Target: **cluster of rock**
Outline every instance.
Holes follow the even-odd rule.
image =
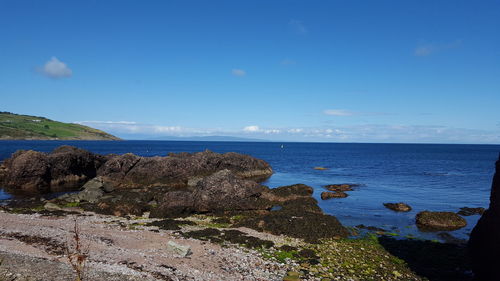
[[[191,182],[220,170],[227,169],[241,178],[264,179],[272,175],[272,170],[268,163],[250,156],[236,153],[227,153],[223,154],[207,151],[192,154],[188,153],[170,154],[164,157],[141,157],[130,153],[122,155],[99,155],[72,146],[62,146],[49,153],[44,153],[30,150],[28,151],[20,150],[4,161],[0,169],[0,183],[12,191],[43,192],[52,192],[77,188],[94,177],[99,176],[108,184],[117,189],[123,189],[159,186],[186,186]]]
[[[355,184],[330,184],[332,185],[327,185],[323,187],[330,191],[321,192],[321,200],[325,200],[333,198],[344,198],[348,196],[349,195],[345,192],[348,191],[352,191],[354,186],[355,187],[359,185]]]
[[[18,151],[3,163],[0,175],[0,181],[11,190],[20,190],[33,193],[76,189],[80,192],[66,194],[49,202],[61,205],[76,203],[85,210],[118,216],[133,215],[143,216],[146,212],[149,216],[160,218],[185,216],[197,213],[208,213],[224,215],[244,215],[244,219],[239,221],[239,225],[277,234],[285,234],[314,242],[321,238],[346,237],[350,234],[335,217],[323,213],[312,196],[313,191],[311,187],[301,184],[272,189],[258,183],[272,174],[272,170],[268,163],[250,156],[234,153],[221,154],[208,151],[196,153],[170,154],[164,157],[141,157],[133,154],[115,155],[100,155],[70,146],[63,146],[50,153],[30,151]]]

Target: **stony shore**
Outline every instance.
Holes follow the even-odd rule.
[[[140,157],[132,154],[118,155],[99,155],[64,145],[50,153],[19,151],[0,165],[0,181],[13,192],[29,193],[27,199],[11,201],[0,209],[0,281],[22,280],[75,280],[75,274],[85,272],[84,280],[357,280],[471,280],[465,244],[449,235],[445,237],[449,243],[411,239],[394,238],[392,233],[371,226],[345,227],[333,216],[324,214],[313,197],[312,187],[299,184],[270,189],[258,182],[272,174],[272,168],[264,161],[236,153],[219,154],[210,152],[170,154],[164,157]],[[453,213],[424,212],[426,220],[416,221],[419,226],[446,229],[460,217]],[[40,197],[41,193],[72,189],[78,192],[47,200]],[[350,191],[354,185],[338,184],[325,187],[334,192]],[[80,262],[75,264],[73,258],[79,258]],[[78,270],[83,264],[86,270]]]

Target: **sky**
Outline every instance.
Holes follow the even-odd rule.
[[[0,0],[0,111],[41,116],[60,121],[84,124],[130,139],[219,135],[282,141],[448,143],[483,143],[500,144],[500,1],[423,0],[393,1],[380,0],[282,1],[142,1],[122,0],[50,1]]]

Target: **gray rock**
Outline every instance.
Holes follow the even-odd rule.
[[[103,181],[101,177],[95,177],[87,182],[82,186],[82,190],[94,190],[103,189],[104,185]]]
[[[61,207],[60,207],[56,204],[48,202],[44,205],[44,209],[48,210],[49,211],[56,211],[61,210]]]
[[[174,253],[175,254],[182,257],[185,257],[191,254],[191,247],[189,246],[179,244],[172,241],[169,241],[167,244],[167,250]]]

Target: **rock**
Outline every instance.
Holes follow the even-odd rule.
[[[151,209],[150,217],[156,218],[179,217],[177,216],[189,215],[195,211],[194,206],[194,201],[195,199],[192,192],[188,191],[169,191],[164,194],[159,200],[158,207]]]
[[[85,150],[70,146],[64,145],[55,149],[49,154],[47,155],[50,164],[51,184],[51,191],[70,190],[82,184],[95,177],[98,169],[106,160],[103,156],[89,152]]]
[[[167,250],[181,257],[186,257],[191,254],[191,250],[190,246],[187,246],[176,243],[172,241],[169,241],[167,244]]]
[[[215,173],[198,182],[194,194],[194,207],[197,212],[212,212],[228,210],[234,211],[237,210],[258,210],[271,208],[270,203],[265,202],[260,198],[262,194],[267,189],[253,181],[241,179],[235,176],[231,171],[226,169]]]
[[[401,202],[397,203],[383,203],[383,205],[387,208],[397,212],[408,212],[412,210],[412,209],[408,204]]]
[[[4,161],[4,180],[3,180],[5,187],[16,190],[32,192],[39,192],[44,193],[49,191],[51,178],[50,171],[50,165],[47,154],[30,150],[26,151],[21,150],[16,152],[9,158]]]
[[[459,229],[466,226],[466,221],[461,217],[455,213],[451,212],[439,212],[421,211],[416,216],[416,223],[419,229],[426,231],[454,230]]]
[[[266,199],[262,198],[262,194],[268,190],[264,187],[253,181],[244,179],[238,177],[229,170],[225,169],[206,177],[197,183],[193,191],[186,190],[170,191],[165,193],[160,200],[158,208],[152,211],[151,215],[154,217],[169,217],[182,215],[197,212],[199,213],[250,210],[266,210],[272,207],[271,203]]]
[[[106,159],[102,156],[93,154],[84,150],[69,146],[61,146],[48,154],[34,151],[18,151],[9,158],[4,161],[4,178],[3,182],[8,189],[43,193],[75,189],[79,187],[89,179],[95,177],[97,169]]]
[[[237,176],[248,179],[259,180],[264,179],[272,175],[272,170],[267,162],[249,156],[235,153],[230,153],[220,154],[208,151],[190,154],[190,153],[169,154],[167,157],[139,157],[132,154],[119,155],[112,158],[108,161],[99,169],[98,174],[112,183],[115,188],[135,188],[147,186],[172,186],[179,187],[196,186],[202,177],[209,175],[221,170],[226,169],[230,170]]]
[[[320,239],[327,238],[344,238],[350,235],[348,230],[340,223],[336,217],[315,212],[304,211],[298,208],[283,208],[283,209],[253,216],[246,217],[236,224],[236,226],[242,226],[278,235],[284,235],[303,239],[309,243],[318,243]]]
[[[359,184],[358,184],[330,184],[332,185],[327,185],[323,187],[331,191],[344,191],[342,192],[348,191],[352,191],[354,186],[355,187],[359,186]]]
[[[262,180],[272,175],[272,169],[265,161],[246,155],[235,153],[229,153],[221,154],[208,151],[196,153],[187,153],[171,154],[165,157],[140,157],[130,153],[122,155],[112,155],[104,156],[69,146],[62,146],[49,153],[44,153],[32,151],[18,151],[9,158],[5,160],[0,170],[0,182],[9,189],[33,192],[48,192],[72,190],[80,188],[82,184],[97,176],[101,176],[104,182],[104,191],[109,193],[117,189],[128,189],[163,186],[172,187],[187,187],[190,183],[192,188],[204,177],[225,169],[230,170],[235,176],[252,180]]]
[[[65,194],[55,199],[64,202],[80,202],[82,201],[92,203],[97,203],[101,199],[104,194],[104,187],[105,185],[101,177],[95,177],[83,185],[81,191],[77,193],[69,194]]]
[[[468,253],[471,263],[472,269],[477,280],[500,280],[500,259],[497,257],[500,252],[500,165],[500,158],[496,163],[496,171],[492,182],[489,207],[480,218],[477,224],[473,229],[468,244]]]
[[[332,192],[326,191],[321,193],[321,199],[324,200],[325,200],[333,198],[344,198],[348,196],[349,195],[342,191]]]
[[[456,213],[463,216],[469,216],[478,214],[479,215],[483,215],[485,211],[485,209],[481,207],[473,208],[465,207],[463,207],[459,209],[461,210]]]
[[[61,210],[61,207],[60,207],[56,204],[49,202],[44,205],[44,209],[50,211],[57,211]]]
[[[265,193],[263,196],[264,197],[271,201],[278,202],[283,202],[293,200],[306,198],[310,198],[314,191],[312,187],[302,184],[296,184],[294,185],[284,186],[272,189]]]

